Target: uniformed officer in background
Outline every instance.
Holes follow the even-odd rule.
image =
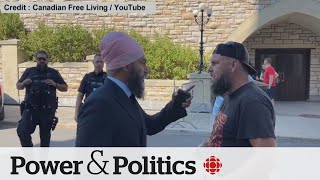
[[[19,80],[16,85],[17,89],[20,90],[26,88],[26,93],[24,101],[21,104],[21,113],[22,117],[18,124],[17,131],[22,147],[32,147],[33,145],[31,137],[31,134],[33,134],[37,125],[39,125],[41,143],[40,144],[41,147],[50,147],[51,130],[54,130],[56,124],[58,119],[55,117],[55,113],[58,106],[58,100],[56,94],[56,89],[62,92],[66,92],[69,89],[66,83],[63,79],[58,71],[54,69],[47,66],[48,62],[48,54],[44,51],[37,51],[35,54],[36,61],[37,63],[36,67],[27,68]]]
[[[84,76],[82,80],[79,88],[76,102],[75,113],[75,121],[77,121],[77,117],[82,103],[83,98],[85,97],[85,99],[94,91],[103,84],[106,77],[107,77],[107,73],[103,71],[104,66],[104,62],[102,61],[101,54],[96,54],[93,59],[94,71],[89,73]]]

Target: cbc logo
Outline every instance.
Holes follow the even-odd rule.
[[[210,156],[212,157],[206,159],[205,163],[203,165],[206,171],[212,175],[213,175],[219,172],[222,167],[222,162],[221,164],[220,159],[214,156]]]

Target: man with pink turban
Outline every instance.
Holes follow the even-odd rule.
[[[76,147],[145,147],[147,143],[146,140],[146,135],[153,135],[163,130],[169,124],[187,115],[185,108],[190,106],[192,97],[184,97],[188,92],[180,90],[168,104],[158,113],[151,116],[146,114],[144,110],[139,105],[135,97],[142,98],[144,94],[144,79],[148,73],[148,69],[146,64],[146,60],[143,48],[134,40],[129,36],[121,32],[109,32],[102,40],[99,46],[102,58],[106,63],[108,76],[102,86],[91,94],[83,105],[79,113],[77,130],[76,143]]]

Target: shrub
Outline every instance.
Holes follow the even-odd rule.
[[[115,29],[109,28],[104,27],[100,29],[96,29],[92,31],[93,39],[93,49],[94,53],[98,53],[100,50],[99,51],[99,46],[100,42],[105,35],[110,32],[114,30]]]
[[[204,69],[205,67],[204,71],[208,71],[208,67],[209,67],[211,63],[212,51],[205,51],[204,54]]]
[[[52,62],[72,62],[84,60],[86,56],[99,52],[99,48],[98,47],[101,40],[107,33],[114,29],[105,28],[94,30],[91,32],[79,26],[66,26],[48,27],[42,22],[40,22],[37,29],[21,37],[21,43],[20,48],[25,51],[31,58],[37,50],[44,50],[48,52]],[[188,73],[197,71],[199,63],[198,50],[178,43],[174,43],[169,37],[156,34],[152,42],[149,37],[142,35],[134,31],[129,31],[125,32],[134,39],[144,48],[150,73],[149,79],[186,79]],[[209,59],[205,58],[205,63]]]
[[[116,30],[112,28],[105,28],[105,27],[101,29],[96,29],[92,31],[93,37],[93,45],[94,51],[95,53],[99,52],[99,45],[103,37],[110,32]],[[149,46],[150,44],[150,39],[134,31],[126,31],[128,32],[123,32],[129,35],[139,43],[144,48]]]
[[[0,40],[15,39],[19,39],[22,35],[26,33],[23,22],[21,20],[18,14],[4,14],[0,13]]]
[[[197,50],[191,48],[178,43],[173,43],[171,39],[167,37],[162,37],[156,34],[154,41],[150,47],[149,51],[147,51],[146,56],[148,60],[148,64],[150,72],[150,78],[155,79],[186,79],[188,73],[196,71],[199,63],[198,60],[198,55]]]
[[[85,60],[86,56],[94,53],[92,44],[93,40],[91,33],[85,29],[80,26],[73,26],[65,25],[56,28],[54,34],[54,47],[57,47],[51,49],[55,50],[51,54],[55,56],[53,60],[59,62],[72,62],[81,61]]]
[[[151,42],[149,37],[145,36],[143,36],[143,35],[136,32],[136,31],[131,30],[127,32],[125,32],[129,35],[134,39],[143,47],[145,51],[150,51],[151,49],[150,50],[151,46]]]
[[[50,28],[46,26],[43,22],[39,22],[41,23],[38,23],[38,29],[31,32],[27,34],[22,36],[19,48],[25,52],[30,58],[31,59],[36,51],[41,50],[45,50],[50,55],[50,59],[52,57],[52,53],[54,44],[53,45],[54,39],[54,32],[53,28]]]
[[[20,48],[28,54],[31,58],[36,51],[41,49],[47,51],[50,57],[50,62],[68,62],[83,61],[86,56],[93,53],[92,39],[93,39],[90,32],[80,26],[66,26],[68,25],[54,27],[56,28],[46,26],[42,21],[38,25],[38,29],[31,32],[27,35],[23,36],[21,40],[21,44]]]

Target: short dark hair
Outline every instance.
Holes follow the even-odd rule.
[[[272,62],[272,59],[270,57],[266,57],[268,58],[265,58],[265,61],[269,64],[273,63]]]
[[[94,55],[94,59],[98,56],[102,56],[100,55],[102,54],[98,53]]]
[[[35,54],[36,59],[39,53],[40,54],[44,54],[48,57],[46,58],[49,58],[48,53],[46,51],[42,50],[38,50]]]

